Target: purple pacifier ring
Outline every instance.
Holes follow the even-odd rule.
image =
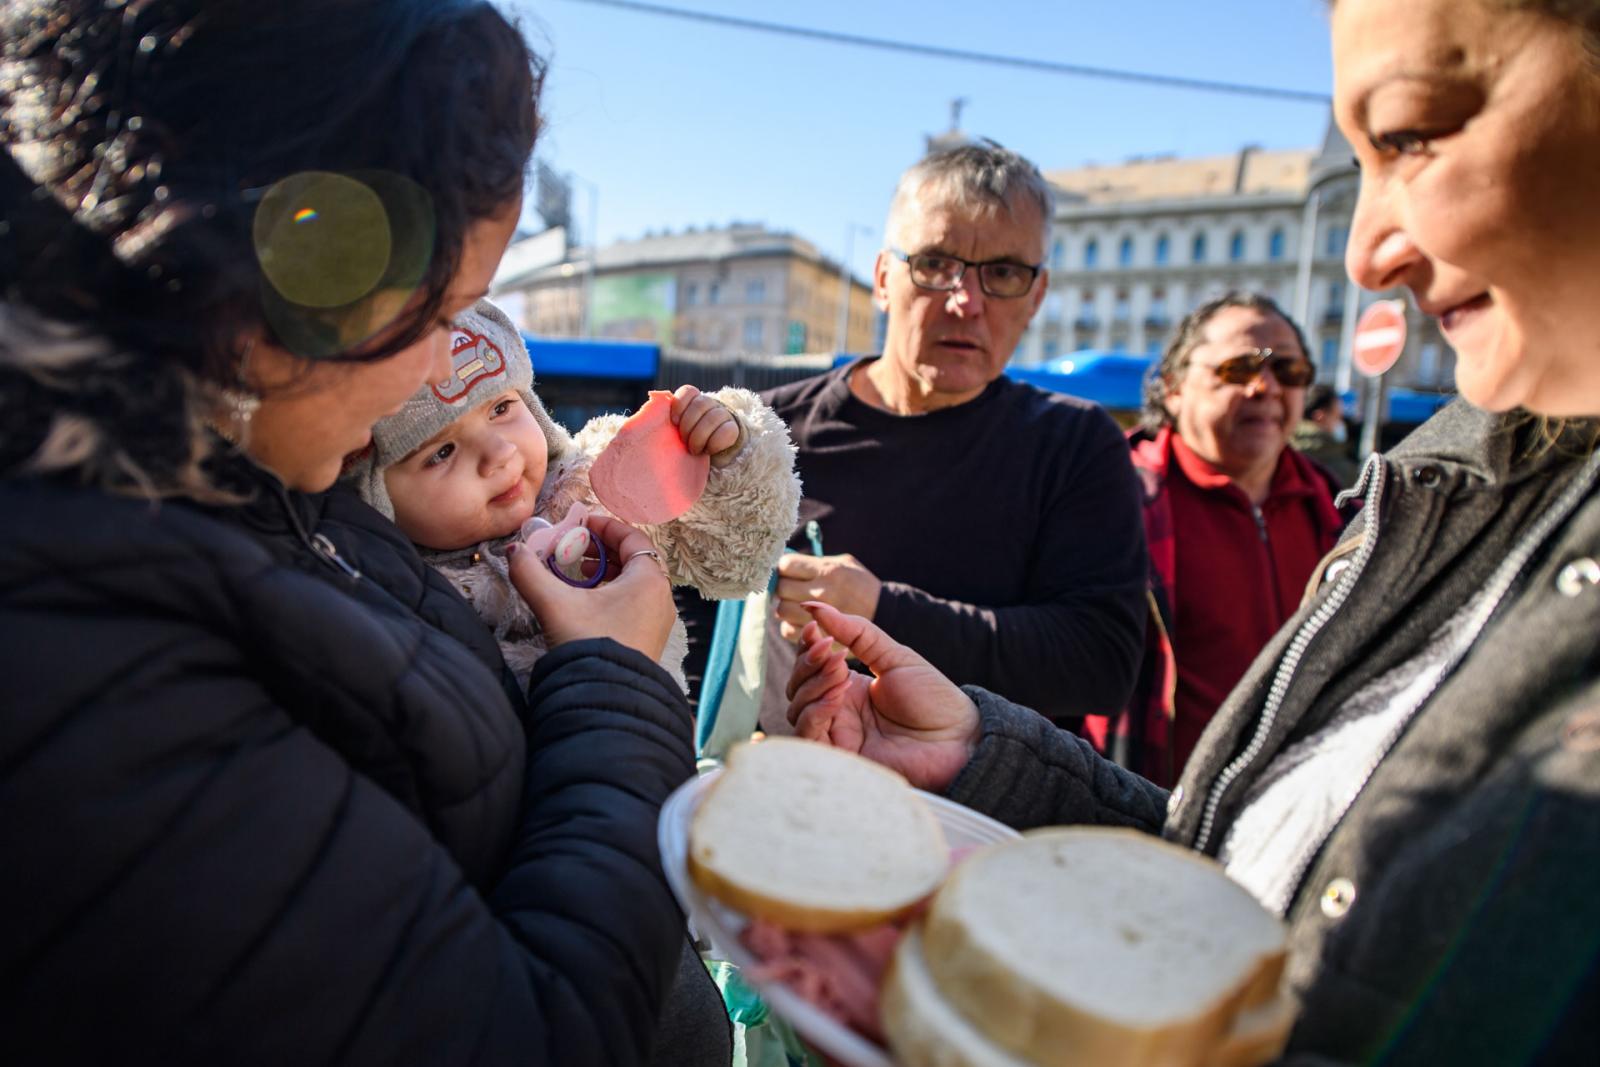
[[[598,552],[598,561],[594,574],[587,578],[572,578],[559,568],[553,555],[546,558],[546,564],[555,576],[573,587],[584,589],[593,588],[603,581],[607,564],[607,554],[603,542],[591,536],[591,540]]]

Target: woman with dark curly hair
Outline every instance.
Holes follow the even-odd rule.
[[[4,0],[0,15],[0,662],[6,681],[0,751],[0,1063],[727,1063],[728,1023],[659,871],[654,822],[660,801],[693,771],[688,707],[656,663],[673,617],[669,588],[653,560],[634,560],[607,586],[581,593],[531,565],[518,575],[554,646],[523,692],[509,683],[494,637],[388,522],[333,485],[346,455],[365,446],[372,423],[449,370],[448,323],[484,293],[518,218],[543,66],[492,5],[464,0]],[[603,520],[593,530],[624,561],[649,545],[635,530]]]

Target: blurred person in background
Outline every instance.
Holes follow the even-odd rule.
[[[1140,654],[1145,558],[1137,488],[1122,437],[1112,418],[1094,404],[1012,380],[1003,371],[1047,291],[1045,259],[1054,198],[1034,164],[990,142],[939,150],[906,170],[894,194],[874,272],[875,299],[888,318],[883,354],[763,394],[794,436],[804,493],[793,548],[780,562],[775,609],[783,640],[770,640],[767,677],[773,698],[763,707],[762,727],[787,732],[783,691],[807,600],[821,600],[871,619],[961,681],[985,685],[1063,719],[1124,702]],[[811,522],[820,535],[821,548],[804,531]]]
[[[1164,787],[1175,783],[1207,723],[1259,652],[1300,604],[1308,580],[1343,528],[1332,499],[1338,488],[1329,472],[1287,446],[1314,374],[1299,328],[1267,296],[1234,291],[1200,305],[1179,323],[1160,363],[1147,382],[1143,428],[1131,436],[1133,462],[1144,489],[1144,520],[1150,555],[1151,588],[1144,657],[1134,698],[1120,715],[1087,717],[1083,728],[1099,750]]]
[[[1317,462],[1331,472],[1341,489],[1354,485],[1361,467],[1354,459],[1342,397],[1330,383],[1316,383],[1307,392],[1303,417],[1295,429],[1291,442],[1295,450]]]
[[[660,872],[655,823],[661,801],[693,772],[688,710],[674,681],[656,664],[673,617],[668,585],[655,561],[635,559],[607,586],[580,592],[524,559],[515,576],[553,644],[523,690],[510,678],[492,633],[387,520],[334,484],[344,458],[423,384],[449,375],[451,320],[483,295],[517,222],[544,66],[492,5],[464,0],[170,0],[160,3],[4,0],[0,14],[0,665],[8,679],[0,735],[0,1061],[9,1064],[662,1064],[730,1062],[729,1023]],[[622,559],[650,548],[642,533],[601,521],[592,530]]]

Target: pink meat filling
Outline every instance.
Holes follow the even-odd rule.
[[[827,935],[791,932],[766,919],[751,919],[741,935],[742,944],[760,961],[748,976],[758,982],[779,981],[830,1017],[877,1043],[884,1043],[879,1017],[879,991],[893,952],[907,924],[922,912],[920,907],[913,916],[899,922],[886,923],[849,935]],[[977,846],[963,846],[951,850],[952,867]]]
[[[883,1042],[878,1016],[878,989],[903,929],[899,924],[885,924],[851,935],[827,935],[790,932],[766,920],[752,920],[741,935],[742,942],[761,962],[749,975],[756,981],[779,981],[831,1017],[876,1042]]]

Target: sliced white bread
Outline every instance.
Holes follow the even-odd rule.
[[[900,940],[881,994],[882,1026],[900,1067],[1027,1067],[1031,1065],[989,1040],[982,1031],[957,1012],[937,989],[928,971],[919,933],[914,928]],[[1221,1045],[1205,1061],[1207,1067],[1260,1067],[1276,1058],[1285,1046],[1294,1018],[1293,1002],[1285,991],[1263,1005],[1239,1012]]]
[[[904,935],[898,945],[880,994],[880,1015],[884,1033],[900,1067],[1029,1067],[1025,1062],[995,1044],[954,1009],[938,990],[926,966],[920,934],[914,929]]]
[[[902,776],[864,758],[822,744],[795,738],[772,738],[735,747],[690,822],[687,863],[691,877],[708,895],[750,916],[765,918],[796,932],[839,933],[862,929],[904,915],[935,890],[948,872],[949,854],[944,834],[931,809]]]
[[[1005,1050],[1040,1067],[1206,1067],[1223,1048],[1239,1012],[1269,1003],[1278,992],[1286,953],[1285,928],[1211,860],[1129,829],[1075,828],[1042,831],[984,849],[959,866],[934,899],[923,931],[923,950],[931,980],[953,1009]]]
[[[1294,1000],[1287,991],[1281,989],[1273,998],[1260,1005],[1239,1011],[1226,1038],[1207,1061],[1207,1067],[1259,1067],[1278,1058],[1287,1044],[1296,1016]]]

